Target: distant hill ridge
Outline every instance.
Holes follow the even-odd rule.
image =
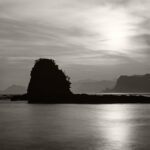
[[[112,89],[107,89],[103,91],[105,92],[127,92],[140,93],[144,92],[143,93],[149,92],[148,93],[150,92],[150,74],[146,74],[144,75],[140,75],[126,76],[124,75],[119,77],[117,80],[115,87]]]
[[[115,85],[115,81],[104,80],[100,81],[92,80],[82,80],[84,81],[80,81],[72,83],[72,87],[71,88],[74,93],[99,93],[105,89],[108,88],[113,88]]]
[[[72,84],[72,91],[76,93],[97,93],[102,91],[105,92],[116,93],[114,92],[127,93],[127,92],[134,93],[150,93],[150,74],[147,74],[143,75],[133,75],[131,76],[123,75],[118,78],[116,82],[116,86],[114,81],[106,81],[108,80],[100,81],[88,81],[90,80],[84,81],[76,82]],[[27,91],[26,87],[18,85],[13,85],[2,91],[0,91],[0,94],[23,94],[27,92]]]
[[[0,94],[23,94],[27,92],[26,87],[18,85],[13,85],[11,86],[6,89],[2,91],[0,91]]]

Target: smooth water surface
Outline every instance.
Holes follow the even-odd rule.
[[[24,102],[0,102],[0,150],[150,150],[150,105],[145,105],[124,104],[102,105],[52,105],[28,104]]]

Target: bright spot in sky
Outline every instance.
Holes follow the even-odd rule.
[[[118,11],[111,13],[107,15],[106,16],[102,21],[103,21],[103,24],[100,24],[99,28],[101,36],[102,34],[104,39],[103,46],[104,46],[103,48],[109,51],[121,52],[125,52],[125,48],[126,49],[126,53],[130,48],[130,36],[134,34],[134,31],[131,25],[132,19],[131,17],[126,14],[128,13],[122,12],[116,12]]]
[[[128,31],[124,24],[121,24],[115,21],[116,22],[112,22],[112,23],[107,25],[106,28],[107,28],[106,35],[106,40],[108,40],[107,43],[108,41],[108,45],[112,50],[121,51],[122,48],[126,46],[128,37]]]

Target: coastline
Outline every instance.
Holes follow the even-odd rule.
[[[148,105],[150,102],[150,97],[142,95],[123,95],[113,95],[109,94],[105,95],[95,95],[81,94],[63,95],[53,96],[48,98],[43,96],[42,98],[36,97],[33,99],[27,98],[29,97],[25,94],[23,95],[15,95],[10,98],[11,101],[20,101],[24,100],[28,101],[29,104],[118,104],[134,104],[138,103],[143,104],[147,103]]]

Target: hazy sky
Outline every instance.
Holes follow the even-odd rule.
[[[12,84],[16,84],[27,85],[29,81],[29,75],[35,59],[42,57],[55,59],[61,67],[70,76],[72,81],[75,81],[89,79],[101,80],[106,79],[113,79],[122,74],[139,74],[150,73],[150,0],[0,0],[0,90]]]

